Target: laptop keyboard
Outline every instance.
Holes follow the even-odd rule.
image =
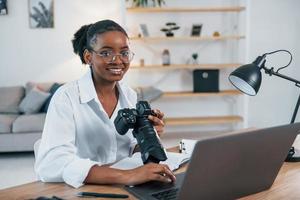
[[[180,188],[172,188],[174,189],[167,190],[160,192],[152,194],[153,197],[159,200],[169,200],[176,199],[178,195],[179,189]]]

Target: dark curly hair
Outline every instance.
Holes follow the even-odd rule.
[[[91,50],[97,41],[97,35],[110,31],[119,31],[125,34],[128,39],[128,36],[125,30],[117,23],[111,20],[102,20],[93,24],[85,25],[80,28],[74,35],[74,38],[72,39],[73,49],[74,53],[79,55],[80,58],[83,64],[87,64],[85,61],[83,56],[85,49]]]

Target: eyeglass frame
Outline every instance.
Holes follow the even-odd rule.
[[[120,54],[116,54],[112,52],[114,51],[108,51],[112,53],[112,57],[111,61],[106,62],[104,56],[100,53],[102,52],[98,52],[92,49],[88,49],[88,50],[93,52],[97,55],[101,57],[106,63],[111,63],[115,61],[117,55],[118,56],[119,56],[120,59],[123,63],[128,64],[132,61],[135,54],[130,50],[125,50],[129,52],[129,56],[131,53],[131,59],[128,59],[128,62],[124,62],[124,61],[121,56],[123,55],[119,53]]]

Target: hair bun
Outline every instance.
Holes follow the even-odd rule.
[[[88,30],[91,26],[93,24],[88,24],[90,25],[85,25],[80,28],[74,35],[74,38],[72,39],[73,49],[74,53],[79,55],[81,59],[82,63],[86,64],[83,58],[83,53],[87,46],[86,44],[87,40],[87,34]]]

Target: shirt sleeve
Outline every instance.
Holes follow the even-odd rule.
[[[76,131],[71,102],[67,95],[67,94],[57,91],[51,101],[47,114],[41,141],[37,154],[35,165],[35,170],[41,181],[48,182],[64,182],[76,188],[81,187],[91,167],[97,164],[101,165],[101,163],[93,161],[89,159],[80,158],[80,157],[76,155],[77,149],[75,145],[75,135]]]

